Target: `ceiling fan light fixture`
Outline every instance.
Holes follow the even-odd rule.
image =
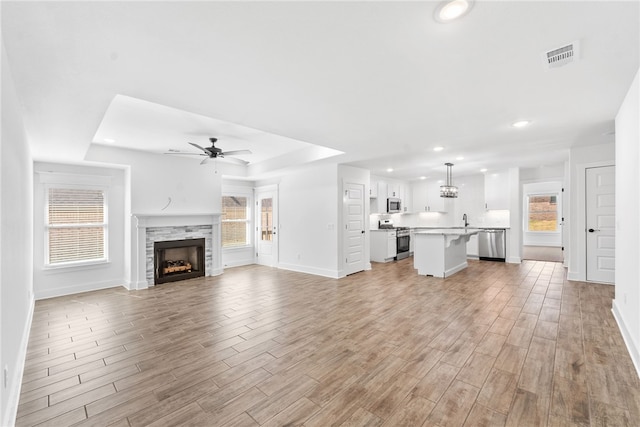
[[[453,185],[452,177],[452,173],[451,169],[453,165],[452,163],[445,163],[446,168],[447,166],[446,181],[445,185],[440,185],[440,197],[445,198],[458,198],[458,188]]]
[[[437,22],[444,23],[451,22],[467,14],[472,8],[474,1],[472,0],[448,0],[440,3],[434,13],[434,17]]]

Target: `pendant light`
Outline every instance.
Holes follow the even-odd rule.
[[[453,185],[452,178],[452,174],[451,169],[453,165],[452,163],[444,163],[447,168],[446,180],[446,184],[440,186],[440,197],[447,198],[458,198],[458,188]]]

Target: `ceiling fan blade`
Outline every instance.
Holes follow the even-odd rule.
[[[253,153],[249,150],[244,149],[246,150],[241,150],[225,151],[224,153],[225,157],[227,155],[232,155],[230,156],[236,155],[251,154]]]
[[[206,153],[211,153],[210,150],[204,148],[197,144],[190,142],[189,143],[189,144],[205,152]]]
[[[204,156],[208,156],[205,154],[200,153],[196,153],[177,151],[172,151],[170,152],[165,152],[162,154],[179,155],[191,155]]]
[[[239,164],[240,165],[246,165],[250,163],[247,161],[231,157],[230,158],[224,157],[218,157],[221,158],[225,161],[231,163]]]
[[[210,159],[210,157],[206,157],[206,158],[202,160],[203,161],[199,163],[202,165],[208,163]]]

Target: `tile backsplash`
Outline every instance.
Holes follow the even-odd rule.
[[[370,229],[378,229],[378,220],[391,218],[395,226],[416,227],[454,227],[464,225],[462,221],[462,215],[457,215],[448,212],[444,213],[434,212],[420,212],[422,213],[399,214],[374,214],[370,215]],[[507,210],[489,210],[475,215],[470,214],[468,218],[468,222],[470,226],[483,227],[510,227],[510,212]]]

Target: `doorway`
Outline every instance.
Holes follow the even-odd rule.
[[[563,215],[562,210],[563,190],[561,181],[548,181],[523,184],[523,236],[522,259],[539,261],[556,262],[564,262],[564,255],[562,246],[563,230]]]
[[[585,173],[585,210],[586,270],[586,280],[603,283],[614,283],[615,279],[615,166],[610,166],[586,168]]]
[[[347,275],[365,270],[365,230],[364,226],[365,222],[364,201],[364,184],[343,182],[343,187],[344,191],[343,204],[345,231],[344,236],[345,268],[345,274]]]
[[[278,193],[276,185],[267,187],[256,188],[256,263],[262,265],[273,267],[277,266],[278,260],[278,235],[277,230],[278,218],[277,197]]]

